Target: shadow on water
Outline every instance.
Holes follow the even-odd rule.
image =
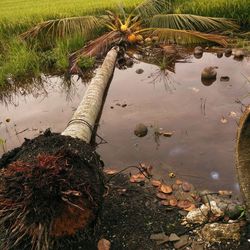
[[[216,53],[204,52],[201,58],[196,58],[190,53],[171,60],[159,55],[148,63],[135,60],[133,67],[125,70],[116,69],[103,110],[97,133],[109,143],[99,145],[98,150],[107,166],[119,169],[141,162],[148,162],[153,165],[156,178],[167,178],[169,172],[174,172],[178,176],[189,180],[198,186],[210,189],[232,189],[237,191],[238,186],[235,178],[234,161],[235,133],[242,106],[249,103],[250,84],[245,78],[250,76],[250,62],[248,57],[238,61],[234,60],[233,56],[228,57],[224,56],[218,58]],[[44,75],[37,79],[24,79],[20,82],[10,83],[0,91],[0,137],[5,141],[4,150],[9,150],[21,144],[25,137],[30,138],[36,136],[49,127],[56,132],[62,131],[65,127],[73,112],[80,102],[86,88],[86,83],[74,76],[69,82],[60,76],[52,76]],[[217,79],[212,82],[201,82],[201,71],[208,66],[217,66]],[[139,123],[143,123],[148,126],[149,130],[147,137],[139,138],[134,135],[134,128]],[[155,136],[158,130],[174,133],[171,137]],[[136,69],[143,69],[143,74],[137,74]],[[229,81],[220,81],[222,76]],[[0,155],[4,148],[0,146]]]

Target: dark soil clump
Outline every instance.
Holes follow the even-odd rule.
[[[102,204],[104,188],[102,169],[103,165],[93,148],[81,140],[52,133],[48,130],[46,133],[32,140],[28,140],[20,147],[15,149],[4,155],[0,161],[1,170],[0,203],[0,213],[3,242],[3,246],[7,249],[31,249],[23,244],[29,242],[39,250],[41,246],[46,247],[41,249],[49,249],[49,245],[53,246],[55,241],[59,238],[75,236],[78,231],[83,231],[96,220],[97,216]]]

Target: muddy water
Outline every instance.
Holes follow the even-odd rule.
[[[162,72],[157,66],[138,62],[132,68],[125,70],[116,69],[100,122],[98,134],[106,140],[106,144],[99,145],[98,150],[107,166],[119,169],[142,162],[151,163],[154,167],[154,174],[159,178],[167,178],[169,172],[173,172],[181,178],[185,178],[199,187],[211,189],[229,189],[237,191],[238,187],[234,169],[234,152],[236,128],[242,105],[249,103],[250,84],[246,79],[250,74],[250,62],[247,57],[242,61],[236,61],[232,58],[223,57],[219,59],[213,53],[205,53],[201,59],[196,59],[191,56],[188,63],[176,63],[174,73],[168,71]],[[58,132],[63,130],[73,111],[77,106],[86,88],[84,83],[74,78],[71,86],[66,85],[61,77],[44,77],[42,86],[38,85],[28,91],[24,89],[16,89],[16,93],[5,98],[0,107],[0,137],[6,140],[5,146],[1,148],[0,154],[21,144],[25,137],[30,138],[49,127]],[[210,86],[203,85],[200,78],[200,74],[203,68],[208,66],[217,66],[217,80]],[[147,136],[143,138],[137,137],[132,133],[137,123],[144,123],[150,128]],[[159,129],[168,132],[174,132],[171,137],[155,137],[154,132]],[[231,81],[225,82],[219,81],[221,76],[229,76]],[[140,68],[145,71],[141,74],[136,74],[135,70]],[[5,122],[6,118],[10,118],[10,122]],[[124,103],[127,107],[121,107]]]

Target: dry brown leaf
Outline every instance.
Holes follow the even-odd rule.
[[[109,241],[105,239],[100,239],[102,240],[99,240],[98,244],[97,248],[98,246],[98,250],[110,250],[111,245],[110,241]]]
[[[230,196],[232,195],[232,191],[226,190],[221,190],[217,192],[221,195]]]
[[[191,206],[187,208],[184,208],[184,210],[189,212],[195,209],[196,209],[196,208],[195,204],[191,204]]]
[[[191,183],[190,185],[188,182],[184,182],[183,181],[182,186],[183,191],[188,192],[192,189]]]
[[[105,173],[109,175],[112,175],[117,173],[119,171],[109,168],[104,168],[103,172],[104,170],[104,174]]]
[[[173,206],[177,206],[177,200],[175,199],[170,199],[169,202],[170,205]]]
[[[178,200],[177,206],[182,209],[185,209],[191,206],[192,204],[190,201],[186,200],[180,200],[179,202]]]
[[[179,179],[177,179],[175,183],[178,185],[181,185],[183,182]]]
[[[167,195],[163,193],[159,192],[155,195],[159,198],[162,199],[167,199]]]
[[[171,186],[163,184],[160,186],[159,187],[159,191],[164,192],[162,193],[168,194],[172,193],[173,190],[172,190]]]
[[[159,187],[161,185],[161,181],[157,180],[151,180],[151,184],[155,187]]]
[[[130,178],[130,182],[134,183],[138,183],[144,181],[145,180],[145,176],[143,174],[139,173],[138,174],[132,175]]]
[[[171,132],[164,132],[161,134],[165,137],[170,137],[174,134]]]
[[[225,124],[229,121],[224,117],[222,117],[221,120],[220,120],[222,124]]]

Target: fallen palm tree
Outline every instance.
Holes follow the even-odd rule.
[[[1,172],[0,179],[0,221],[1,249],[38,249],[44,250],[55,248],[58,239],[74,236],[79,232],[85,232],[95,221],[102,204],[102,200],[104,189],[102,163],[99,156],[89,144],[92,132],[101,107],[105,90],[112,76],[118,52],[118,47],[109,51],[102,65],[98,70],[87,89],[82,101],[68,124],[67,128],[60,134],[55,134],[48,131],[33,140],[26,140],[22,146],[7,153],[0,159]]]
[[[246,205],[246,213],[247,219],[250,223],[250,146],[249,148],[250,142],[250,107],[247,107],[240,120],[237,136],[236,160],[236,166],[238,177],[239,182],[244,201]]]

